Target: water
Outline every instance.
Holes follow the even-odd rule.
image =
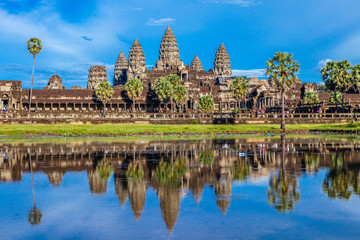
[[[111,238],[134,239],[182,239],[186,238],[215,239],[358,239],[360,231],[360,146],[357,140],[344,138],[292,137],[283,138],[275,137],[208,140],[149,140],[130,142],[81,139],[76,141],[50,139],[21,141],[0,139],[0,219],[1,239],[102,239]],[[31,169],[33,173],[35,196],[34,204]]]

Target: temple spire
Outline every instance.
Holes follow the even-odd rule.
[[[120,84],[124,84],[126,81],[126,71],[128,68],[128,63],[123,51],[121,51],[118,57],[116,64],[115,63],[114,74],[113,85],[115,86]]]
[[[190,68],[193,70],[198,71],[203,71],[203,67],[201,62],[197,54],[193,57],[195,58],[192,60]]]
[[[217,75],[224,76],[232,76],[231,67],[231,65],[229,55],[223,43],[222,42],[216,53],[215,59],[214,62],[214,71]]]
[[[156,67],[160,70],[169,69],[175,69],[183,64],[182,63],[179,59],[180,58],[178,44],[170,26],[168,26],[164,34],[160,45],[159,56],[159,61],[158,59],[156,63]]]
[[[130,50],[128,60],[129,61],[128,66],[128,70],[129,76],[127,77],[134,78],[141,78],[141,76],[145,71],[145,58],[144,53],[138,39],[135,39],[135,40]]]

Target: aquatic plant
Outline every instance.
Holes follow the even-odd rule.
[[[130,180],[138,181],[142,180],[144,176],[144,172],[142,166],[139,164],[138,163],[134,164],[131,162],[128,166],[128,168],[125,174],[127,178],[132,179]]]
[[[203,165],[208,165],[208,166],[212,165],[213,162],[215,157],[214,151],[208,150],[207,151],[203,151],[199,152],[199,157],[200,163],[205,164]]]
[[[155,176],[157,180],[160,184],[164,184],[174,186],[179,186],[181,182],[180,182],[188,169],[188,161],[184,159],[179,158],[174,161],[169,162],[167,161],[162,160],[159,164],[156,169]]]
[[[102,160],[98,166],[97,164],[96,171],[100,178],[106,179],[110,178],[111,174],[111,173],[113,170],[113,168],[108,160],[103,160],[103,162]]]
[[[247,179],[250,175],[250,171],[248,163],[246,161],[243,161],[239,162],[235,162],[232,167],[231,170],[231,175],[234,180],[243,180],[241,181],[247,180]]]
[[[41,224],[41,220],[43,215],[40,210],[41,209],[37,208],[35,206],[29,210],[28,218],[28,222],[32,225],[37,225]]]

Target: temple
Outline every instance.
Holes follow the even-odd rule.
[[[131,118],[132,106],[132,101],[128,96],[124,86],[130,78],[137,78],[141,80],[144,88],[140,99],[136,100],[135,109],[137,114],[161,114],[167,110],[180,114],[198,114],[198,101],[200,96],[209,95],[214,99],[214,113],[229,114],[234,110],[238,108],[237,101],[232,95],[229,89],[230,84],[233,80],[230,57],[225,45],[221,43],[215,52],[213,69],[205,71],[197,53],[190,64],[186,65],[180,58],[180,52],[176,38],[171,28],[167,27],[160,44],[159,57],[152,69],[146,68],[144,52],[138,39],[134,40],[127,58],[121,50],[116,61],[113,80],[114,94],[110,101],[105,105],[109,118]],[[87,89],[83,89],[79,86],[74,86],[69,89],[65,89],[60,76],[56,75],[51,76],[47,85],[42,89],[33,89],[31,106],[29,106],[29,89],[22,89],[22,81],[10,81],[6,80],[0,81],[0,108],[9,115],[9,118],[18,119],[25,118],[30,107],[34,118],[46,118],[69,119],[80,118],[85,119],[101,117],[100,112],[103,108],[103,104],[96,98],[95,92],[99,84],[103,81],[108,81],[108,75],[105,66],[91,66],[89,70]],[[273,86],[269,79],[247,78],[250,86],[248,95],[242,102],[243,108],[252,113],[261,112],[278,111],[281,101],[280,93]],[[182,85],[188,90],[188,101],[181,105],[168,103],[164,105],[158,98],[154,90],[154,83],[160,77],[164,77],[170,74],[175,74],[179,76]],[[286,92],[285,99],[286,108],[294,112],[302,105],[302,97],[306,92],[313,91],[317,92],[318,86],[314,83],[298,83]],[[360,105],[360,96],[348,93],[344,96],[348,106],[351,104]],[[326,105],[330,97],[330,93],[319,93],[319,107]],[[322,113],[332,111],[329,107],[322,109]]]

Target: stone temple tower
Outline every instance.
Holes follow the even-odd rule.
[[[191,63],[190,67],[192,70],[199,71],[203,71],[203,67],[201,62],[197,54],[194,57],[194,58]]]
[[[121,51],[118,57],[117,61],[115,65],[114,71],[114,75],[113,84],[114,86],[127,83],[126,82],[126,71],[128,68],[128,63],[126,58],[123,52]]]
[[[216,54],[214,62],[214,72],[219,76],[232,76],[231,65],[229,55],[223,43],[222,43],[218,49],[216,53]]]
[[[145,71],[145,58],[144,53],[138,39],[135,39],[135,40],[130,50],[128,59],[128,63],[127,78],[137,78],[141,79]]]
[[[176,69],[184,64],[178,59],[180,58],[178,45],[175,37],[170,27],[171,26],[168,26],[163,37],[160,45],[159,56],[159,61],[158,59],[156,63],[156,67],[158,70],[171,69]]]
[[[104,81],[107,81],[107,74],[105,66],[91,66],[89,70],[88,80],[87,89],[92,89],[92,90],[96,89],[99,84]]]

